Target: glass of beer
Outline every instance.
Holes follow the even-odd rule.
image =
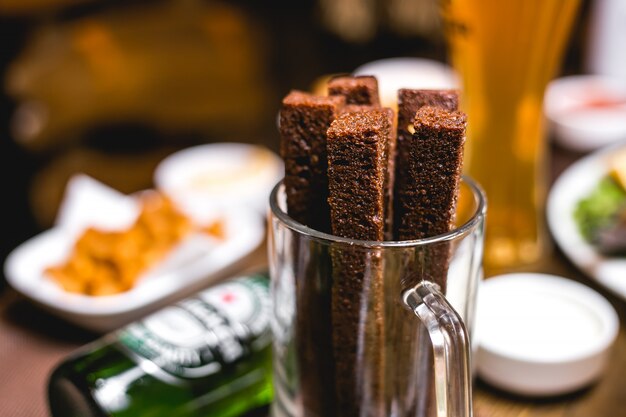
[[[490,205],[485,246],[485,265],[487,273],[515,269],[537,263],[549,250],[543,217],[546,188],[547,148],[544,132],[542,105],[545,86],[556,72],[565,48],[571,26],[580,4],[580,0],[441,0],[442,15],[453,66],[462,78],[462,108],[468,115],[467,144],[465,162],[466,171],[485,188]]]

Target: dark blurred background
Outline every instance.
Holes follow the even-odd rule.
[[[150,0],[0,0],[0,48],[1,109],[0,127],[5,185],[1,260],[19,243],[52,225],[67,179],[81,171],[125,193],[152,186],[152,170],[163,157],[178,149],[201,143],[228,141],[261,143],[276,151],[279,143],[274,121],[282,97],[292,88],[308,90],[324,75],[349,72],[368,61],[395,56],[424,57],[446,62],[446,51],[438,17],[437,0],[276,0],[272,1]],[[561,73],[581,73],[589,6],[586,1],[571,38]]]

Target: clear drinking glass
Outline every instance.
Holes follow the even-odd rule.
[[[291,219],[286,211],[284,186],[280,182],[271,193],[269,259],[274,312],[272,328],[274,337],[273,351],[275,400],[272,406],[273,417],[338,417],[471,416],[470,337],[472,333],[477,286],[482,274],[483,231],[486,208],[483,192],[471,179],[463,178],[457,214],[458,227],[446,234],[421,240],[390,242],[355,241],[315,231]]]
[[[488,275],[537,263],[549,253],[547,231],[544,222],[544,211],[547,182],[547,147],[542,109],[544,90],[558,69],[574,19],[581,0],[440,0],[452,64],[460,76],[462,87],[461,107],[468,115],[467,141],[464,164],[465,171],[483,186],[489,199],[489,214],[485,247],[485,268]]]

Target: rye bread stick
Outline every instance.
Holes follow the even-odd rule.
[[[328,95],[333,96],[338,95],[346,97],[346,104],[367,105],[380,107],[380,102],[378,88],[378,83],[376,78],[372,76],[339,76],[331,79],[327,85],[328,91]]]
[[[382,254],[375,250],[367,250],[344,244],[337,244],[331,248],[333,279],[331,295],[332,338],[336,372],[337,412],[339,416],[382,416],[384,412],[384,310],[383,299],[384,295]],[[331,210],[331,227],[334,235],[359,240],[380,241],[384,239],[385,183],[387,172],[389,141],[393,133],[392,114],[389,109],[372,109],[343,114],[332,123],[328,131],[329,189],[329,203]]]
[[[402,216],[397,219],[396,229],[400,240],[410,240],[429,237],[448,232],[452,228],[460,179],[465,131],[465,115],[454,111],[450,112],[437,107],[421,107],[407,124],[404,146],[404,190],[395,200],[400,204]],[[397,361],[415,363],[421,375],[419,381],[431,381],[433,373],[431,342],[425,327],[417,324],[412,314],[397,307],[391,314],[401,318],[393,321],[399,325],[388,330],[391,339],[398,340]],[[405,273],[395,291],[400,291],[424,279],[436,282],[445,293],[450,252],[449,243],[443,242],[439,245],[425,247],[417,250],[405,259]],[[435,393],[432,386],[420,387],[417,381],[397,371],[394,382],[396,391],[417,394],[405,402],[406,411],[417,410],[417,417],[435,417]]]
[[[345,103],[345,97],[320,97],[297,91],[293,91],[284,98],[280,114],[281,153],[285,166],[285,186],[288,214],[294,219],[312,228],[326,232],[330,232],[330,211],[327,200],[328,194],[326,131]],[[294,259],[293,264],[300,269],[293,271],[296,278],[295,286],[296,332],[294,337],[297,353],[296,365],[298,369],[300,382],[300,393],[303,409],[303,417],[334,416],[336,408],[335,401],[334,375],[330,311],[331,295],[325,282],[329,277],[320,277],[317,265],[311,266],[306,254],[311,250],[310,243],[304,239],[294,239],[292,253],[297,257],[303,256],[303,260]]]
[[[284,182],[286,191],[288,215],[299,222],[317,230],[328,232],[330,220],[327,200],[328,194],[326,139],[326,132],[332,122],[337,116],[345,101],[344,96],[335,96],[321,97],[298,91],[292,91],[283,100],[280,112],[280,124],[279,128],[281,137],[280,152],[285,164],[285,177]]]
[[[406,193],[410,191],[412,184],[408,183],[406,174],[409,169],[409,157],[412,134],[408,128],[413,122],[416,112],[424,106],[431,106],[453,111],[458,110],[458,92],[454,90],[434,90],[400,89],[398,93],[398,116],[395,170],[393,219],[394,229],[394,239],[403,240],[399,233],[398,228],[400,224],[400,219],[406,215],[406,209],[404,202]]]

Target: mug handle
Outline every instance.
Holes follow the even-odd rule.
[[[472,392],[470,372],[470,350],[468,334],[462,319],[439,290],[437,285],[427,281],[422,281],[413,288],[406,290],[403,294],[403,301],[425,325],[433,346],[435,386],[437,417],[472,417]]]

